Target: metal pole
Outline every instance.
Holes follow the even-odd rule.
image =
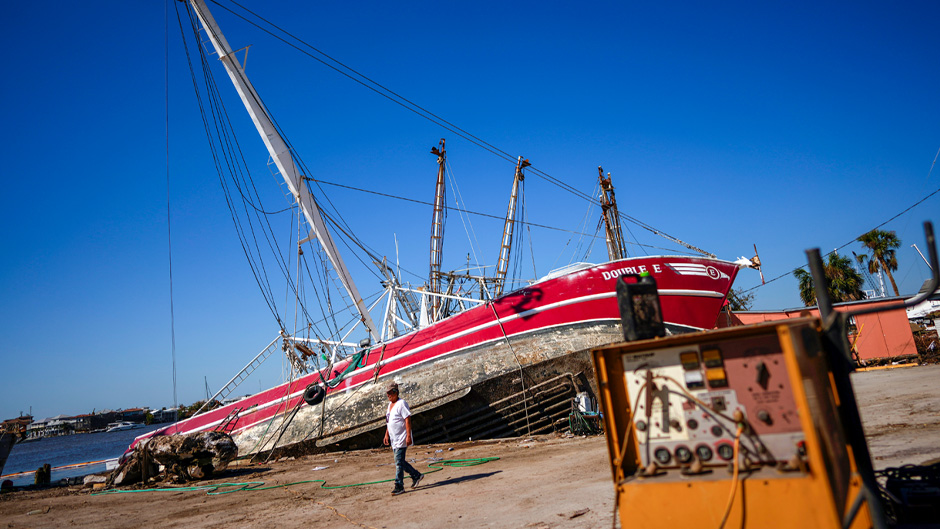
[[[828,291],[828,282],[824,272],[824,268],[819,249],[815,248],[806,251],[810,271],[813,278],[817,304],[820,314],[820,318],[825,322],[833,311],[832,303]]]
[[[922,258],[927,265],[930,270],[934,270],[933,269],[928,261],[921,251],[919,249],[916,244],[912,244],[911,246],[913,247]]]

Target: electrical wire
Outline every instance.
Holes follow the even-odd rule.
[[[843,244],[832,251],[827,253],[822,256],[824,258],[858,241],[858,238],[871,231],[879,229],[927,200],[940,192],[940,188],[938,188],[899,213],[871,229],[861,234],[857,237]],[[791,276],[796,270],[808,268],[808,264],[804,264],[769,280],[762,284],[741,291],[740,293],[744,294],[762,287],[784,277]]]
[[[723,516],[719,525],[719,529],[723,529],[727,521],[731,511],[738,487],[738,477],[740,464],[739,459],[740,436],[744,429],[744,425],[739,425],[736,431],[735,436],[733,450],[733,460],[732,464],[733,468],[732,481],[731,488]]]
[[[619,467],[622,465],[626,450],[630,437],[630,431],[633,429],[632,424],[625,429],[624,438],[617,457],[614,461],[614,466]],[[645,382],[638,388],[636,402],[634,402],[630,417],[631,424],[636,414],[639,404],[641,400],[639,396],[647,387],[647,382]]]

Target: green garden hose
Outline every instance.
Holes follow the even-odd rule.
[[[226,494],[237,492],[248,492],[290,487],[295,485],[311,483],[322,483],[320,488],[328,490],[354,487],[384,483],[395,481],[391,479],[342,485],[326,486],[326,480],[318,479],[316,480],[307,480],[270,486],[264,486],[265,482],[220,483],[200,486],[128,490],[110,490],[91,494],[95,496],[113,494],[149,492],[171,492],[204,491],[210,496]],[[425,474],[441,471],[446,467],[458,468],[476,466],[501,459],[497,457],[483,457],[485,458],[441,460],[427,464],[429,469]]]

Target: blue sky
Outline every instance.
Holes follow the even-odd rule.
[[[750,255],[756,242],[769,280],[805,263],[804,248],[838,248],[940,188],[940,175],[929,170],[940,145],[937,7],[936,3],[766,4],[506,2],[361,4],[354,10],[329,3],[244,1],[245,6],[376,81],[584,193],[593,192],[599,164],[612,173],[621,211],[728,260]],[[205,142],[173,16],[169,30],[169,92],[165,91],[165,27],[163,2],[18,3],[5,6],[0,43],[6,51],[2,145],[5,164],[0,209],[0,418],[32,409],[35,416],[86,413],[93,409],[172,405],[167,208],[167,137],[179,401],[189,403],[222,384],[275,336],[277,329],[242,255]],[[428,150],[445,136],[452,173],[470,210],[504,215],[513,165],[374,94],[214,6],[215,14],[233,48],[249,45],[248,73],[315,178],[429,202],[437,165]],[[430,207],[325,185],[331,200],[364,241],[393,261],[396,241],[403,268],[426,274]],[[598,210],[530,172],[525,184],[529,221],[593,235]],[[902,238],[896,277],[904,295],[917,291],[928,271],[910,245],[924,246],[920,222],[939,219],[940,193],[884,226]],[[533,256],[537,275],[585,256],[586,244],[569,232],[532,228]],[[796,282],[789,275],[753,291],[757,310],[799,306]],[[444,269],[460,267],[470,250],[460,217],[453,212],[448,219]],[[472,222],[480,262],[494,264],[502,223],[474,216]],[[256,180],[277,193],[260,143],[250,130],[239,137]],[[276,361],[244,390],[252,392],[275,383],[283,368]],[[681,248],[628,224],[638,242],[675,252]],[[229,86],[223,87],[233,119],[248,123]],[[371,274],[353,269],[366,296],[379,290]],[[756,272],[743,271],[736,286],[748,290],[761,282]],[[598,240],[587,260],[604,261],[603,243]],[[664,251],[630,247],[634,255]]]

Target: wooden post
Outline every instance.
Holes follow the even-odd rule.
[[[140,463],[141,467],[141,483],[145,485],[150,477],[150,455],[148,447],[144,445],[141,451]]]

